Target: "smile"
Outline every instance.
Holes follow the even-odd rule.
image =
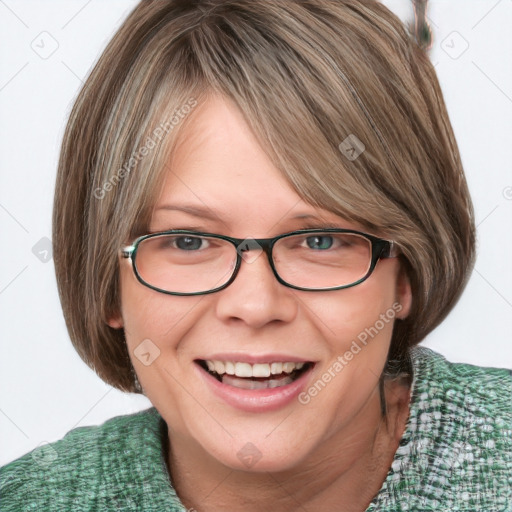
[[[279,361],[251,363],[244,361],[209,359],[200,359],[195,360],[197,371],[209,390],[216,396],[232,407],[249,412],[265,412],[279,409],[294,402],[300,393],[306,386],[315,366],[315,362],[299,361]]]
[[[206,371],[207,371],[220,382],[227,385],[242,389],[251,390],[276,388],[290,384],[311,367],[312,363],[298,362],[283,362],[261,363],[251,364],[246,362],[207,360],[202,360],[197,363]]]

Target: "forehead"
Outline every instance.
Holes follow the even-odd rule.
[[[318,221],[327,224],[338,223],[343,220],[328,211],[308,205],[292,187],[266,153],[240,111],[229,99],[214,97],[200,105],[194,115],[181,134],[169,163],[164,183],[153,213],[152,230],[175,228],[167,223],[190,217],[206,222],[218,222],[230,231],[239,233],[243,236],[267,236],[274,228],[289,221],[310,220],[314,217]],[[354,223],[344,226],[358,228]]]
[[[252,193],[258,193],[257,186],[266,183],[281,193],[290,188],[285,179],[271,162],[239,110],[230,100],[219,97],[215,97],[203,103],[181,134],[169,165],[169,172],[162,195],[167,194],[175,195],[183,188],[189,187],[191,194],[207,188],[209,196],[214,197],[219,190],[244,196],[246,191],[242,185],[254,185]]]

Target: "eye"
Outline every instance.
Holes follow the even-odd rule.
[[[311,249],[319,250],[323,250],[330,249],[333,244],[333,237],[326,235],[321,235],[317,236],[313,236],[307,237],[306,242],[307,246]]]
[[[174,238],[174,244],[178,249],[186,251],[194,251],[198,250],[202,248],[203,243],[207,242],[203,239],[198,237],[186,236],[183,236]]]

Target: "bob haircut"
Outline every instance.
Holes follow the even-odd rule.
[[[120,311],[119,251],[122,245],[147,232],[150,217],[180,133],[194,115],[194,109],[214,93],[235,103],[272,161],[304,201],[361,224],[370,232],[396,242],[413,290],[412,310],[407,318],[395,322],[384,378],[408,372],[409,348],[418,343],[443,320],[460,297],[474,263],[475,243],[474,215],[458,149],[437,77],[428,57],[398,17],[376,0],[144,0],[135,7],[94,66],[72,109],[63,140],[57,178],[53,220],[54,261],[61,302],[70,337],[80,356],[104,381],[123,391],[142,392],[131,363],[122,329],[109,328],[106,321]],[[341,150],[348,141],[360,141],[365,149],[356,159]]]

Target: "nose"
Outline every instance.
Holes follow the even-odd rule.
[[[242,259],[240,268],[234,281],[226,288],[217,293],[216,314],[222,321],[240,321],[253,328],[260,328],[270,323],[283,323],[290,322],[296,317],[298,309],[298,303],[295,295],[295,291],[279,283],[274,275],[264,251],[254,255],[255,251],[246,251]]]

